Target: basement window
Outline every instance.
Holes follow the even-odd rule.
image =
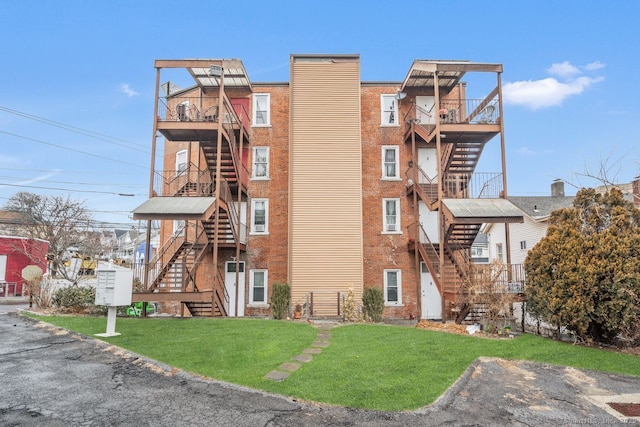
[[[401,274],[401,270],[397,269],[388,269],[384,271],[384,285],[385,305],[402,305],[402,295]]]
[[[262,305],[267,304],[267,284],[268,270],[250,270],[250,287],[249,304],[256,305]]]

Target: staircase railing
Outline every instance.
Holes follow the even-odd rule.
[[[220,190],[220,198],[224,201],[227,208],[227,214],[229,218],[230,227],[235,241],[239,241],[240,216],[238,210],[236,207],[236,200],[233,195],[231,191],[230,187],[226,179],[222,178]]]
[[[428,237],[428,235],[420,223],[417,221],[407,226],[408,236],[416,236],[418,240],[415,242],[416,248],[420,254],[420,258],[425,262],[430,272],[436,273],[432,276],[440,293],[442,294],[441,277],[439,259],[440,259],[438,250]],[[433,254],[433,257],[429,256],[429,253]]]
[[[187,254],[192,251],[196,251],[197,246],[201,245],[202,246],[194,256],[194,263],[190,268],[182,270],[187,272],[182,278],[182,290],[186,291],[190,282],[193,286],[194,290],[197,290],[196,279],[196,271],[206,252],[208,241],[206,234],[206,230],[202,227],[195,238],[193,242],[189,243],[189,246],[182,251]]]
[[[229,295],[226,289],[224,281],[224,272],[219,268],[217,269],[218,273],[216,279],[216,284],[213,289],[214,297],[213,305],[217,305],[223,316],[227,316],[227,311],[225,307],[229,305],[230,301]],[[212,311],[214,308],[212,306]]]
[[[437,175],[433,177],[429,177],[427,173],[424,170],[414,163],[413,166],[409,167],[405,173],[405,176],[409,176],[409,171],[412,171],[411,176],[417,177],[418,182],[413,184],[421,199],[429,205],[435,204],[438,200],[438,179]]]
[[[157,252],[155,256],[146,265],[148,290],[151,290],[157,287],[159,281],[158,278],[165,274],[170,267],[171,262],[175,257],[185,241],[184,232],[186,231],[184,226],[174,232],[174,234],[163,245]]]

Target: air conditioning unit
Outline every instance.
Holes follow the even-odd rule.
[[[265,230],[265,225],[255,225],[255,232],[264,232]]]
[[[397,231],[397,225],[395,224],[387,224],[387,231]]]

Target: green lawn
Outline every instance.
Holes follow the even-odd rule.
[[[302,399],[344,406],[385,410],[410,410],[430,404],[455,382],[473,360],[481,356],[521,359],[602,371],[640,376],[640,357],[606,350],[576,346],[531,335],[522,335],[515,339],[493,340],[406,327],[365,324],[352,324],[331,329],[331,344],[283,382],[275,382],[263,379],[266,374],[310,346],[318,331],[307,324],[263,319],[226,319],[220,318],[160,319],[117,318],[116,329],[122,336],[100,339],[180,369],[208,377]],[[86,317],[36,317],[41,320],[90,336],[106,331],[106,318]]]

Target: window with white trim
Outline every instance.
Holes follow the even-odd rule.
[[[503,247],[502,243],[497,243],[496,246],[496,259],[503,261]]]
[[[526,241],[520,241],[520,246],[521,250],[526,250],[527,248]]]
[[[252,178],[257,179],[269,179],[269,147],[253,147],[252,163]]]
[[[395,180],[400,180],[399,169],[399,146],[382,146],[382,179]]]
[[[251,233],[256,234],[268,234],[268,206],[269,202],[268,199],[252,199],[251,204]]]
[[[259,270],[250,270],[249,304],[267,304],[267,294],[268,272],[266,269],[261,269]]]
[[[176,153],[175,167],[176,172],[176,176],[180,176],[185,174],[187,167],[187,150],[185,149],[181,150]]]
[[[253,126],[270,126],[270,94],[253,94]]]
[[[400,222],[400,199],[394,199],[383,199],[382,203],[383,215],[383,233],[401,233]]]
[[[173,223],[173,235],[176,236],[184,236],[186,224],[186,220],[174,220]]]
[[[402,289],[401,270],[397,269],[384,269],[384,289],[385,305],[402,305]]]
[[[387,95],[384,94],[380,95],[381,111],[381,124],[384,126],[399,126],[399,119],[398,102],[396,99],[396,95]]]

